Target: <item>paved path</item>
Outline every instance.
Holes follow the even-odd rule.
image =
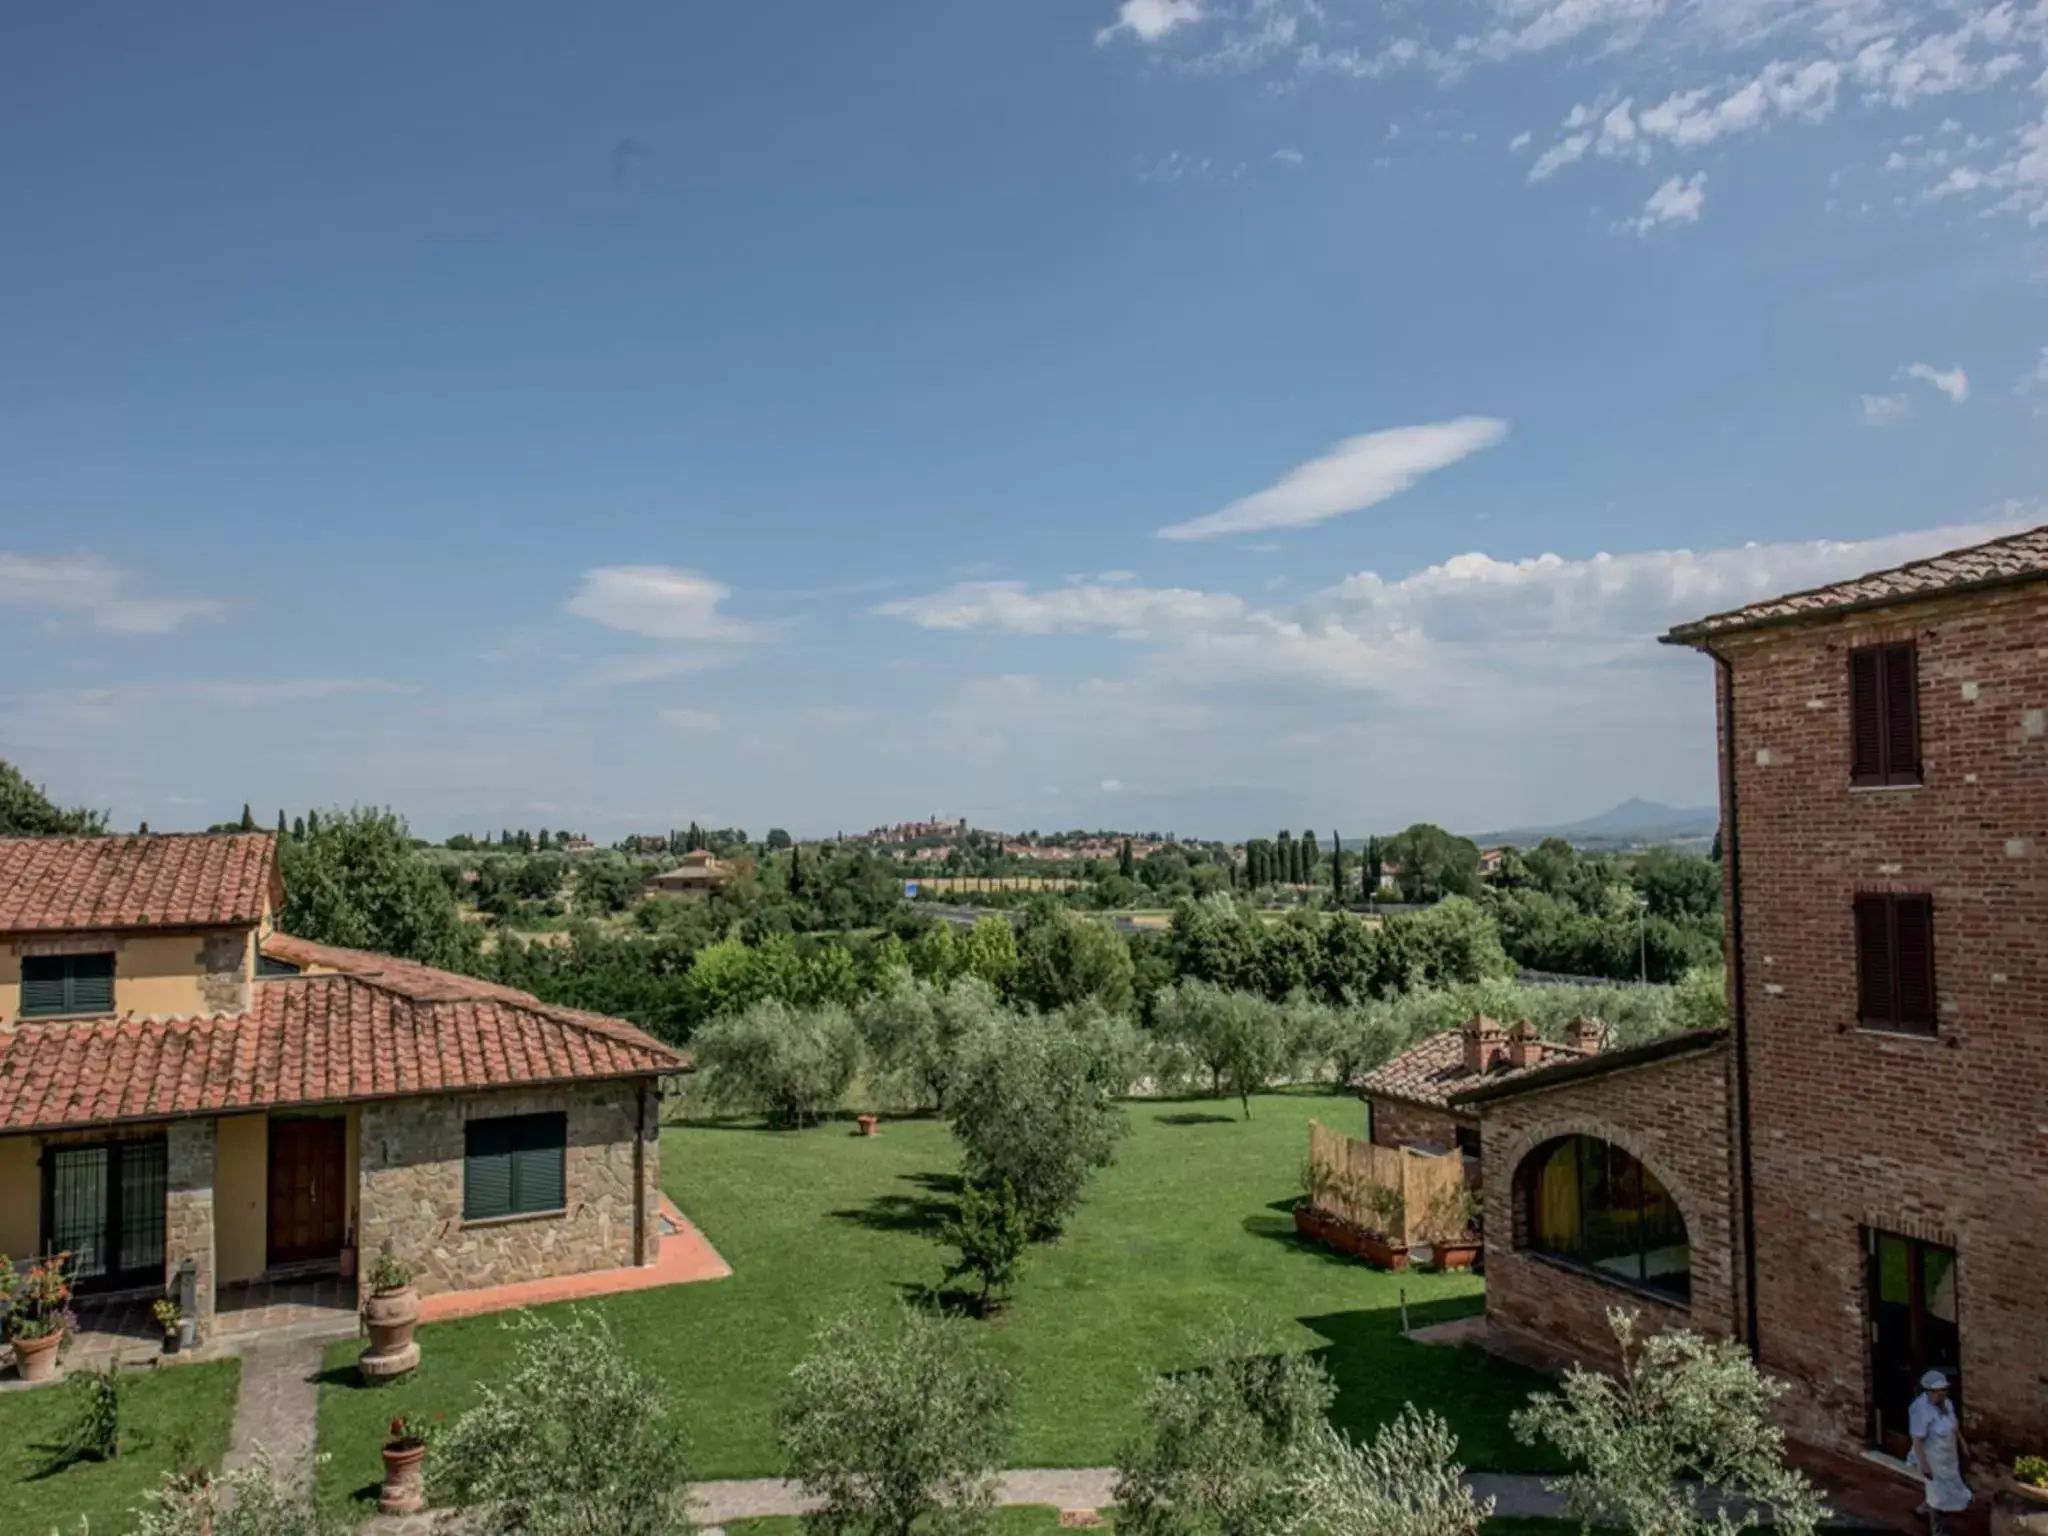
[[[310,1489],[313,1474],[318,1384],[325,1345],[334,1333],[257,1338],[239,1348],[243,1370],[225,1468],[233,1470],[249,1465],[259,1447],[267,1451],[282,1480],[299,1490]]]
[[[794,1482],[773,1478],[700,1482],[693,1486],[692,1522],[699,1527],[719,1527],[731,1522],[764,1517],[800,1515],[811,1507]],[[1114,1504],[1115,1468],[1020,1469],[1001,1474],[998,1497],[1000,1504],[1048,1506],[1057,1509],[1104,1509]],[[1473,1474],[1467,1479],[1480,1497],[1495,1499],[1495,1514],[1505,1516],[1563,1516],[1563,1501],[1544,1487],[1541,1477],[1503,1474]],[[429,1536],[458,1528],[448,1513],[374,1518],[361,1528],[365,1536]]]

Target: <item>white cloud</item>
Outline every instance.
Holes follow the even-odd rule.
[[[1298,167],[1305,163],[1305,157],[1302,151],[1292,148],[1283,147],[1272,152],[1271,158],[1275,161],[1289,166]]]
[[[1203,20],[1204,12],[1201,0],[1121,0],[1116,21],[1098,31],[1096,41],[1099,46],[1112,42],[1120,33],[1128,32],[1140,41],[1147,43],[1157,42],[1179,28]]]
[[[1864,394],[1859,397],[1861,421],[1867,426],[1884,427],[1896,425],[1908,419],[1912,413],[1909,397],[1903,393],[1877,395]]]
[[[1966,373],[1960,365],[1945,370],[1917,361],[1900,369],[1899,377],[1923,382],[1945,395],[1955,404],[1963,404],[1969,397],[1969,385]]]
[[[563,605],[565,611],[607,627],[651,639],[700,642],[734,642],[760,640],[770,632],[768,627],[733,619],[719,610],[732,591],[726,584],[687,569],[664,566],[598,567],[584,572],[579,589]]]
[[[1160,589],[1118,585],[1071,585],[1034,592],[1025,582],[1009,581],[960,582],[933,594],[876,605],[874,614],[904,619],[926,630],[985,631],[1024,635],[1066,634],[1105,631],[1127,638],[1149,638],[1236,619],[1244,612],[1244,603],[1233,595],[1174,588]]]
[[[1213,513],[1160,529],[1157,536],[1170,540],[1204,540],[1235,534],[1311,525],[1379,503],[1410,488],[1419,478],[1502,441],[1508,433],[1507,422],[1485,417],[1464,417],[1441,423],[1385,430],[1345,439],[1324,456],[1295,467],[1272,486],[1242,498]]]
[[[1558,171],[1582,159],[1594,143],[1595,135],[1590,131],[1581,130],[1569,133],[1539,155],[1531,167],[1528,178],[1532,182],[1547,179]]]
[[[1639,235],[1646,235],[1663,226],[1698,223],[1704,203],[1706,172],[1696,172],[1689,178],[1672,176],[1659,185],[1649,197],[1640,216],[1625,225]]]
[[[1511,153],[1516,153],[1527,147],[1533,141],[1533,132],[1525,130],[1516,134],[1509,141],[1508,148]]]
[[[229,605],[217,599],[142,596],[133,574],[94,554],[42,557],[0,551],[0,607],[15,607],[75,618],[93,627],[115,633],[163,635],[196,620],[219,617]]]

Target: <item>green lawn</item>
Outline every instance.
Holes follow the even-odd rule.
[[[60,1437],[71,1411],[72,1392],[64,1385],[0,1392],[0,1531],[28,1536],[74,1536],[84,1515],[96,1536],[116,1536],[131,1529],[128,1514],[166,1471],[196,1465],[215,1466],[227,1450],[240,1375],[240,1361],[225,1359],[201,1364],[170,1365],[131,1376],[123,1409],[123,1454],[105,1463],[82,1462],[48,1472],[51,1442]]]
[[[1513,1441],[1506,1419],[1538,1379],[1474,1352],[1413,1344],[1400,1337],[1400,1293],[1418,1325],[1477,1310],[1481,1283],[1468,1276],[1384,1275],[1297,1242],[1287,1210],[1298,1190],[1309,1118],[1347,1127],[1360,1119],[1356,1100],[1282,1095],[1254,1099],[1254,1119],[1240,1122],[1235,1102],[1132,1103],[1130,1133],[1059,1244],[1032,1250],[1014,1303],[996,1322],[978,1325],[1021,1376],[1013,1465],[1108,1465],[1136,1424],[1136,1403],[1154,1373],[1184,1363],[1187,1332],[1239,1307],[1271,1323],[1293,1346],[1318,1353],[1340,1385],[1334,1418],[1352,1431],[1369,1430],[1411,1397],[1443,1414],[1460,1434],[1463,1460],[1486,1470],[1547,1470],[1547,1459]],[[620,1296],[597,1304],[641,1361],[672,1383],[690,1424],[698,1476],[740,1478],[779,1471],[771,1417],[781,1382],[821,1320],[857,1303],[882,1303],[938,1279],[944,1265],[931,1230],[947,1207],[956,1151],[942,1123],[899,1121],[868,1141],[841,1122],[796,1134],[725,1125],[670,1127],[662,1141],[664,1186],[735,1267],[729,1280]],[[480,1318],[420,1330],[424,1365],[410,1380],[377,1390],[357,1386],[349,1364],[360,1345],[335,1346],[321,1395],[322,1497],[335,1506],[375,1482],[380,1431],[393,1413],[457,1415],[505,1347],[500,1319]]]

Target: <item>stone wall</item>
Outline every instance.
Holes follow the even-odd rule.
[[[1800,1434],[1849,1451],[1865,1445],[1870,1430],[1864,1233],[1873,1230],[1928,1238],[1958,1253],[1962,1410],[1972,1448],[1994,1455],[2048,1445],[2048,1114],[2048,954],[2039,926],[2048,905],[2048,599],[2036,584],[1731,638],[1723,643],[1734,669],[1736,845],[1741,861],[1758,1256],[1758,1345],[1765,1367],[1794,1383],[1786,1405]],[[1938,1032],[1920,1037],[1863,1029],[1858,1020],[1853,904],[1857,894],[1889,892],[1931,897]],[[1851,788],[1847,653],[1855,645],[1915,641],[1923,785]]]
[[[198,984],[208,1012],[240,1014],[247,1012],[250,1000],[252,940],[250,930],[233,929],[209,933],[202,938],[196,958],[199,971]]]
[[[1638,1310],[1645,1332],[1683,1327],[1711,1335],[1730,1335],[1737,1327],[1737,1279],[1728,1060],[1725,1046],[1704,1050],[1484,1103],[1482,1117],[1488,1320],[1494,1325],[1537,1337],[1554,1351],[1605,1366],[1615,1359],[1606,1310],[1616,1306]],[[1525,1157],[1555,1137],[1592,1135],[1626,1150],[1658,1178],[1678,1203],[1691,1247],[1691,1303],[1671,1302],[1526,1251],[1526,1213],[1519,1209],[1515,1173]]]
[[[658,1155],[651,1105],[643,1138],[640,1083],[623,1081],[370,1102],[361,1108],[357,1231],[363,1272],[387,1250],[411,1268],[419,1292],[429,1294],[633,1265],[657,1242]],[[472,1118],[566,1111],[565,1209],[559,1213],[467,1223],[463,1220],[464,1126]]]
[[[216,1263],[214,1206],[215,1122],[209,1118],[172,1121],[166,1131],[165,1262],[166,1291],[172,1293],[181,1267],[187,1259],[194,1264],[196,1285],[194,1312],[199,1340],[204,1341],[211,1333],[215,1304]]]

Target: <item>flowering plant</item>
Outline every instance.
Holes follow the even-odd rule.
[[[152,1315],[167,1338],[174,1336],[178,1333],[181,1315],[178,1303],[169,1297],[162,1297],[153,1302],[151,1308]]]
[[[424,1448],[440,1428],[440,1415],[431,1423],[399,1414],[389,1421],[386,1449],[407,1450]]]
[[[0,1308],[4,1308],[6,1333],[14,1339],[38,1339],[75,1329],[75,1319],[70,1310],[71,1286],[64,1269],[71,1255],[63,1251],[21,1270],[4,1256],[0,1256]]]

